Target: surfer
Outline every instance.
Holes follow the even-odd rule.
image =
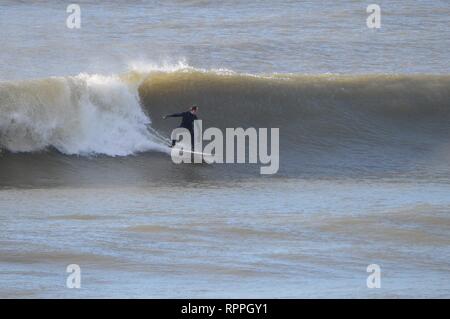
[[[191,137],[191,143],[192,149],[194,146],[194,121],[198,119],[197,116],[198,106],[194,105],[189,110],[185,112],[177,113],[172,114],[163,116],[163,120],[169,117],[182,117],[182,120],[179,126],[180,128],[184,128],[188,130],[189,130]],[[176,140],[172,140],[172,144],[171,147],[174,147]]]

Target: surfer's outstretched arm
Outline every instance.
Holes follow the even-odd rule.
[[[180,112],[182,113],[176,113],[163,116],[163,119],[166,119],[168,117],[180,117],[184,116],[184,112]]]

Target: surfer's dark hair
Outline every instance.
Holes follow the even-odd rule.
[[[190,108],[191,111],[195,110],[195,112],[198,108],[199,107],[195,105]]]

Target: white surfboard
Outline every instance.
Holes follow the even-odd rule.
[[[206,156],[213,156],[212,154],[200,152],[197,152],[185,149],[177,148],[171,148],[171,150],[173,150],[179,153],[181,152],[186,153],[197,155]]]

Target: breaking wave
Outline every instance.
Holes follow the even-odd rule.
[[[281,139],[289,140],[289,144],[319,147],[355,142],[367,145],[389,143],[397,144],[414,143],[418,140],[448,140],[450,115],[450,75],[320,75],[280,74],[259,75],[241,74],[228,70],[205,70],[193,68],[182,64],[169,67],[146,66],[137,64],[128,72],[111,76],[83,74],[72,76],[11,82],[0,82],[0,144],[2,148],[12,152],[33,152],[53,148],[64,154],[124,156],[145,151],[165,151],[164,140],[157,132],[167,137],[176,122],[160,120],[162,115],[186,109],[190,104],[200,104],[200,115],[204,120],[204,126],[231,127],[280,127]]]
[[[13,152],[29,152],[38,151],[51,147],[65,154],[76,154],[81,155],[96,154],[117,155],[121,156],[143,151],[161,148],[147,128],[151,123],[149,117],[142,111],[136,89],[132,84],[125,82],[117,76],[108,76],[81,74],[73,77],[57,77],[45,79],[16,82],[6,82],[0,83],[0,110],[2,115],[0,119],[0,142],[3,148]]]

